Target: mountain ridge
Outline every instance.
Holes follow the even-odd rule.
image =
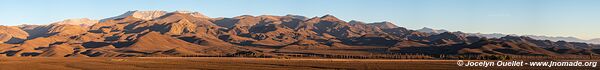
[[[441,31],[438,33],[422,32],[399,27],[390,22],[382,22],[366,23],[358,21],[347,22],[329,14],[324,16],[308,18],[297,15],[274,16],[270,15],[255,16],[245,15],[228,18],[215,18],[205,17],[185,11],[168,12],[164,11],[154,11],[146,12],[147,15],[135,15],[136,12],[128,11],[125,16],[121,15],[104,19],[90,26],[52,24],[48,25],[24,25],[4,30],[23,30],[19,33],[0,33],[0,37],[7,39],[17,38],[23,40],[10,43],[0,43],[0,55],[7,57],[165,57],[196,56],[263,56],[276,57],[286,55],[325,55],[329,56],[338,55],[365,56],[363,54],[408,54],[451,55],[520,55],[524,56],[533,55],[558,56],[569,55],[594,55],[600,53],[600,45],[575,42],[539,40],[524,36],[503,36],[499,38],[488,38],[481,36],[474,36],[469,33]],[[428,29],[434,31],[436,29]]]
[[[506,36],[525,36],[530,37],[536,39],[543,40],[560,41],[578,42],[583,42],[587,43],[600,44],[600,38],[596,38],[587,40],[574,37],[570,37],[554,36],[550,36],[532,35],[523,35],[511,34],[493,33],[489,34],[479,33],[468,33],[468,35],[472,36],[476,36],[492,38],[500,38]],[[442,29],[438,29],[440,30],[425,27],[423,28],[416,31],[418,31],[428,33],[432,33],[436,34],[438,33],[449,32],[449,31]]]

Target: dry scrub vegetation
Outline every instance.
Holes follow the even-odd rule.
[[[456,66],[456,60],[401,60],[379,59],[297,59],[293,58],[289,59],[265,58],[238,58],[216,57],[196,57],[192,58],[188,57],[151,57],[129,58],[53,58],[35,57],[27,58],[0,58],[0,70],[77,70],[200,70],[220,70],[225,69],[232,70],[284,70],[282,69],[291,70],[320,70],[324,69],[339,70],[387,70],[408,69],[412,70],[417,69],[508,69],[506,68],[515,69],[594,69],[589,67],[525,67],[464,67]]]

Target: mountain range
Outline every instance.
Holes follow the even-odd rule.
[[[228,18],[212,18],[205,16],[198,12],[180,11],[171,12],[161,11],[129,11],[123,14],[99,20],[81,19],[71,19],[46,25],[0,26],[0,57],[176,57],[199,56],[218,56],[251,55],[266,56],[270,57],[290,55],[341,55],[364,56],[376,54],[420,54],[437,55],[441,54],[452,55],[538,55],[554,56],[575,55],[595,55],[600,53],[599,45],[576,42],[541,40],[526,36],[515,36],[507,35],[499,37],[490,37],[473,35],[469,33],[442,31],[432,29],[412,30],[403,27],[399,27],[390,22],[381,22],[367,23],[355,20],[347,22],[332,15],[326,15],[319,17],[307,17],[296,15],[287,15],[283,16],[265,15],[258,16],[244,15]]]
[[[548,36],[530,35],[522,35],[510,34],[494,33],[490,34],[476,33],[468,33],[469,36],[475,36],[491,38],[500,38],[508,35],[513,36],[523,36],[530,37],[534,39],[543,40],[560,41],[578,42],[590,43],[595,44],[600,44],[600,38],[591,39],[587,40],[574,37],[561,37],[557,36],[557,37]],[[425,27],[421,29],[419,29],[416,31],[428,33],[437,34],[445,32],[449,32],[448,30],[440,29],[434,29]]]

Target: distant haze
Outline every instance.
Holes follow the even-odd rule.
[[[419,29],[425,27],[475,33],[498,33],[509,34],[575,37],[585,39],[599,38],[600,34],[600,12],[600,0],[325,0],[257,0],[229,0],[225,1],[217,0],[181,0],[175,1],[153,0],[144,1],[132,0],[99,0],[95,1],[83,0],[4,0],[0,2],[0,25],[7,25],[32,24],[48,24],[65,19],[78,18],[90,18],[96,20],[116,16],[126,11],[137,10],[163,10],[168,11],[183,10],[198,11],[210,17],[232,17],[240,15],[285,15],[290,14],[303,15],[308,17],[321,16],[327,14],[331,14],[345,21],[356,20],[370,22],[376,22],[389,21],[394,23],[399,26],[411,29]]]

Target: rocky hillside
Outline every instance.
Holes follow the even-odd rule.
[[[332,15],[308,18],[303,16],[293,15],[278,16],[268,15],[255,16],[245,15],[228,18],[210,18],[197,12],[179,11],[174,12],[156,11],[129,11],[124,14],[114,17],[104,19],[92,25],[87,26],[90,22],[72,22],[73,20],[46,25],[0,26],[0,56],[7,57],[145,57],[168,56],[176,57],[185,56],[234,56],[247,55],[271,57],[290,55],[334,55],[341,54],[358,56],[376,54],[420,54],[437,55],[441,54],[450,55],[542,55],[550,56],[571,55],[595,55],[599,53],[598,45],[574,42],[538,40],[527,37],[507,36],[499,38],[488,38],[476,36],[471,36],[466,33],[454,32],[427,33],[396,26],[390,22],[384,22],[366,23],[358,21],[351,21],[347,22]]]

